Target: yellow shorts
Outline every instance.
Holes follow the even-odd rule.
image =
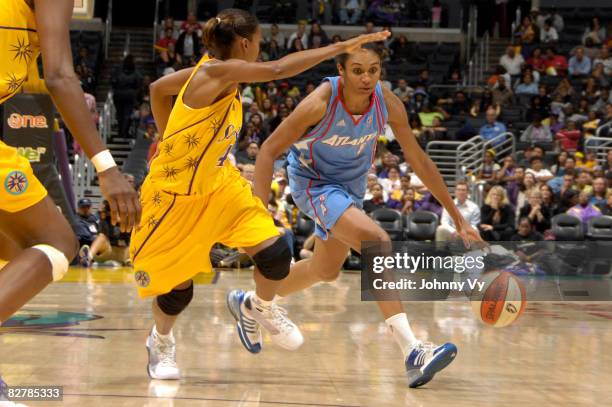
[[[47,195],[47,191],[34,174],[31,166],[28,160],[18,154],[16,149],[7,145],[0,141],[0,210],[13,213],[21,211],[26,209],[41,201]]]
[[[238,171],[232,171],[226,178],[221,187],[209,195],[176,195],[165,192],[152,183],[145,180],[141,193],[141,199],[143,210],[141,223],[132,233],[130,252],[134,268],[135,278],[141,298],[160,295],[168,292],[178,285],[192,278],[200,272],[211,273],[212,269],[210,258],[210,251],[213,245],[218,242],[230,247],[252,247],[280,234],[270,215],[259,199],[253,196],[250,185],[239,175]]]

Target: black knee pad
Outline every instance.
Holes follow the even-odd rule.
[[[267,279],[277,281],[282,280],[288,276],[292,257],[287,241],[280,237],[272,245],[258,252],[253,258],[255,264],[263,276]]]
[[[175,316],[181,313],[189,304],[192,300],[193,296],[193,282],[190,287],[185,289],[179,290],[175,289],[168,293],[157,297],[157,303],[160,309],[167,315]]]

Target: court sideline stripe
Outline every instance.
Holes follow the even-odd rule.
[[[232,403],[239,402],[278,405],[305,406],[312,407],[310,406],[319,407],[363,407],[362,405],[346,404],[337,404],[305,403],[282,401],[254,401],[233,399],[189,397],[156,397],[136,395],[99,394],[63,393],[63,396],[82,397],[89,397],[132,398],[160,400],[177,400],[210,401],[218,401]]]

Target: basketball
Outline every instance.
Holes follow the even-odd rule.
[[[514,275],[506,271],[498,270],[494,270],[483,274],[478,280],[485,283],[481,290],[474,289],[470,297],[472,308],[476,316],[484,323],[497,328],[507,326],[515,322],[523,312],[527,304],[525,287],[522,281]]]

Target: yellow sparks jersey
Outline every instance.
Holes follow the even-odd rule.
[[[236,170],[229,161],[228,156],[239,135],[242,124],[242,105],[238,90],[226,96],[209,106],[197,110],[184,104],[183,97],[185,90],[200,66],[211,59],[205,55],[197,65],[179,94],[172,110],[164,136],[158,146],[158,155],[152,162],[147,181],[154,184],[156,189],[180,195],[208,194],[214,191],[222,184],[228,173]]]
[[[35,63],[39,53],[39,44],[35,21],[34,13],[24,0],[0,0],[0,105],[17,93],[27,78],[30,64]]]

